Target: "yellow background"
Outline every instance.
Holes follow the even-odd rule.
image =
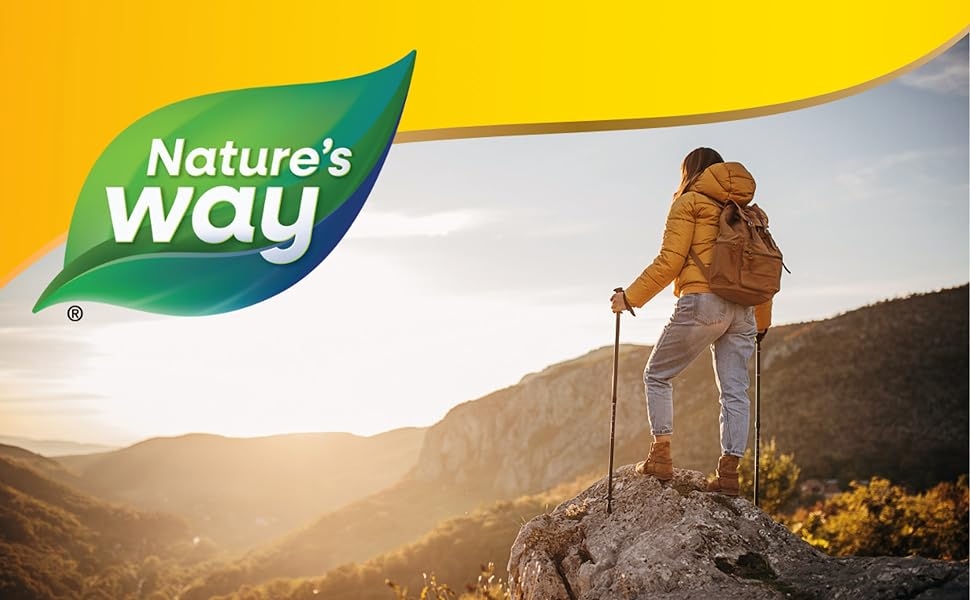
[[[397,141],[488,135],[655,126],[739,117],[795,108],[847,95],[925,62],[967,33],[970,7],[967,1],[774,3],[674,2],[589,3],[535,2],[319,2],[290,4],[261,2],[78,2],[25,2],[6,5],[0,28],[4,126],[0,157],[4,176],[0,215],[0,286],[64,238],[83,179],[104,147],[132,121],[166,104],[201,94],[238,88],[331,80],[376,70],[417,49],[416,69]]]

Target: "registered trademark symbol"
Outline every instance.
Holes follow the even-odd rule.
[[[67,316],[70,321],[75,322],[80,321],[83,317],[83,311],[81,307],[77,305],[73,305],[68,308],[67,312]]]

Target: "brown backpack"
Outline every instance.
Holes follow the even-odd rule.
[[[709,267],[703,264],[692,247],[689,253],[707,279],[712,292],[732,302],[747,306],[759,305],[771,299],[780,290],[781,272],[784,267],[782,254],[768,230],[768,216],[758,205],[742,206],[732,200],[724,204],[719,221],[719,233],[714,243],[712,263]]]

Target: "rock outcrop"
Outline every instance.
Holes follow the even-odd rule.
[[[533,519],[520,530],[510,553],[509,578],[513,600],[588,600],[717,598],[722,600],[743,599],[932,599],[968,598],[968,563],[911,558],[832,558],[814,549],[743,498],[734,499],[701,491],[706,483],[700,472],[676,469],[674,480],[667,484],[636,474],[631,465],[615,472],[612,516],[606,510],[607,482],[605,478],[548,514]]]
[[[612,367],[612,348],[604,348],[567,362],[551,366],[540,373],[526,376],[521,383],[453,408],[443,420],[429,429],[413,477],[421,481],[452,484],[457,486],[482,485],[494,491],[496,497],[511,498],[540,492],[600,468],[608,451],[608,427],[610,416],[610,386]],[[651,349],[639,346],[623,346],[619,394],[624,400],[618,403],[616,439],[618,460],[627,462],[646,452],[649,438],[641,372]],[[709,414],[711,423],[716,424],[716,406]],[[716,457],[717,449],[712,448],[709,454]]]

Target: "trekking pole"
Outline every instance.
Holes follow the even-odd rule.
[[[761,356],[761,343],[759,339],[756,343],[755,372],[755,442],[754,465],[754,483],[753,490],[755,507],[759,507],[759,490],[760,458],[760,402]]]
[[[610,434],[610,449],[608,479],[608,503],[607,510],[608,514],[612,514],[612,501],[614,458],[615,436],[615,428],[617,397],[618,365],[619,342],[620,328],[620,320],[622,312],[617,312],[615,320],[615,333],[613,363],[612,386],[612,400]],[[624,293],[624,301],[626,308],[635,317],[635,313],[627,302]],[[613,292],[618,293],[623,292],[623,288],[615,288]]]

